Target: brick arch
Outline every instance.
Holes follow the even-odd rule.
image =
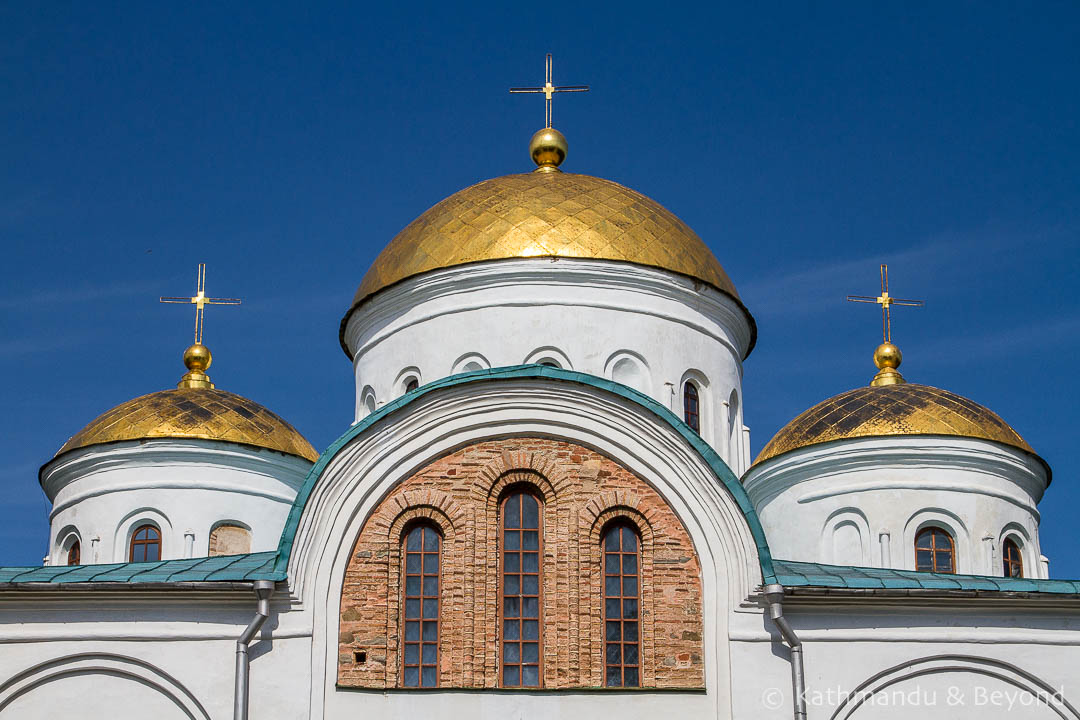
[[[603,684],[603,619],[600,532],[607,521],[623,517],[637,525],[642,535],[641,581],[643,586],[641,625],[642,682],[645,687],[703,689],[701,567],[690,537],[678,516],[654,488],[614,460],[586,447],[550,438],[519,437],[478,442],[438,458],[400,483],[375,507],[356,539],[342,585],[337,681],[339,686],[380,689],[399,685],[401,532],[408,522],[426,516],[444,528],[439,683],[443,688],[493,688],[499,685],[499,501],[508,487],[525,482],[543,497],[543,684],[546,689],[588,688]],[[366,650],[367,663],[355,663],[355,652]]]

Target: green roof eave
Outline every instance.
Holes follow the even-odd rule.
[[[9,584],[24,585],[28,584],[119,583],[126,584],[220,582],[242,582],[258,580],[284,580],[285,576],[274,571],[275,551],[250,554],[167,560],[154,562],[32,567],[0,567],[0,585]]]

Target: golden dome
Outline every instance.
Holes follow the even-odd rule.
[[[77,433],[57,452],[57,456],[75,449],[111,442],[160,438],[193,438],[230,442],[269,449],[301,457],[313,462],[319,457],[312,446],[295,428],[266,408],[244,397],[219,389],[203,387],[160,391],[130,400],[102,414]]]
[[[938,388],[902,382],[895,384],[857,388],[823,401],[799,415],[778,432],[755,459],[755,465],[787,452],[804,447],[838,440],[867,437],[925,435],[970,437],[992,441],[1011,446],[1037,456],[1025,440],[994,412],[964,397]]]
[[[406,278],[429,271],[478,261],[533,257],[558,257],[615,260],[662,268],[703,281],[739,301],[734,285],[709,248],[687,225],[660,204],[635,191],[611,181],[585,175],[563,173],[554,168],[511,175],[480,182],[437,203],[401,231],[378,256],[363,279],[342,324],[342,332],[352,310],[373,293]]]

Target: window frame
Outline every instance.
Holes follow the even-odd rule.
[[[943,574],[956,574],[956,539],[947,529],[937,525],[927,525],[916,533],[914,542],[915,560],[915,570],[921,572],[933,572]],[[935,540],[939,534],[948,539],[948,551],[950,558],[950,570],[937,570],[938,565],[937,558],[939,553],[947,552],[945,548],[939,548]],[[920,550],[931,552],[931,568],[927,570],[919,568],[919,554]],[[920,548],[920,540],[928,534],[931,539],[929,548]]]
[[[163,539],[161,530],[156,524],[145,522],[135,527],[131,534],[128,545],[129,545],[128,562],[155,562],[163,560]],[[157,560],[147,560],[145,547],[152,544],[157,544],[158,557]],[[156,536],[156,543],[152,543],[147,540],[138,540],[138,534],[144,530],[152,530]],[[138,545],[143,547],[143,560],[135,560],[135,548]]]
[[[643,538],[639,527],[629,519],[617,518],[608,523],[600,533],[601,555],[602,643],[603,687],[616,689],[621,688],[642,688],[642,604],[642,552]],[[615,621],[620,623],[620,638],[617,642],[619,649],[620,662],[616,664],[609,663],[607,655],[609,642],[607,635],[608,622]],[[620,558],[619,575],[610,575],[607,569],[609,552],[607,539],[612,531],[620,533],[619,548],[616,552]],[[627,555],[632,555],[636,557],[634,577],[636,584],[636,596],[625,596],[625,578],[632,576],[625,573],[622,558]],[[616,620],[611,620],[608,615],[607,606],[609,598],[615,597],[620,601],[620,617]],[[625,619],[624,604],[625,599],[637,600],[636,616],[631,620]],[[628,643],[625,638],[625,623],[629,621],[637,622],[637,639]],[[607,674],[610,667],[620,667],[620,685],[608,685]],[[636,663],[632,665],[625,662],[625,648],[628,644],[637,646],[637,656]],[[633,552],[628,552],[623,549],[622,531],[629,531],[634,539],[635,545]],[[619,577],[619,596],[608,595],[607,584],[608,577]],[[636,670],[637,682],[631,685],[626,683],[626,669],[631,667]]]
[[[442,628],[442,589],[443,557],[442,552],[445,539],[442,530],[436,523],[426,520],[421,520],[408,525],[401,536],[401,542],[400,637],[399,687],[411,689],[427,689],[438,688],[441,684],[439,659],[441,652]],[[435,685],[423,685],[423,669],[432,666],[423,662],[423,646],[431,643],[423,640],[423,625],[431,621],[423,617],[423,601],[433,597],[423,593],[423,579],[432,575],[424,571],[424,558],[429,555],[437,556],[436,587],[436,613],[435,620],[436,626],[434,667],[435,671]],[[408,619],[407,601],[411,598],[420,599],[420,617],[412,620],[420,623],[420,639],[414,643],[418,645],[418,663],[410,664],[406,662],[407,628]],[[427,550],[425,546],[426,532],[421,532],[420,551],[409,551],[407,543],[410,535],[417,530],[432,531],[437,540],[437,548],[433,551]],[[407,581],[410,575],[420,577],[420,596],[408,595]],[[408,572],[408,554],[420,554],[420,574]],[[406,670],[411,667],[417,667],[417,685],[405,685]]]
[[[498,551],[498,585],[497,627],[498,687],[531,690],[544,689],[544,516],[545,504],[543,496],[529,485],[518,485],[510,488],[505,492],[499,504],[497,547]],[[522,609],[520,603],[517,618],[509,618],[518,621],[518,639],[507,641],[505,637],[505,604],[506,531],[507,505],[511,499],[529,495],[537,504],[537,531],[538,537],[537,552],[537,616],[537,685],[523,685],[523,666],[534,664],[522,662],[523,646],[526,642],[523,631]],[[507,665],[505,655],[506,642],[515,642],[518,646],[518,662],[511,664],[518,668],[518,685],[505,685],[505,669]],[[519,539],[519,549],[512,551],[519,555],[519,570],[515,573],[519,581],[518,599],[528,597],[522,591],[521,578],[529,573],[522,571],[521,556],[526,552]],[[534,528],[525,528],[521,518],[521,527],[509,529],[523,533]]]
[[[694,380],[686,379],[683,384],[682,402],[683,408],[683,420],[690,428],[700,435],[701,431],[701,392]],[[691,411],[689,405],[692,399],[695,408]]]
[[[1004,538],[1002,544],[1002,562],[1003,576],[1007,578],[1024,578],[1024,572],[1023,555],[1020,544],[1011,536]],[[1011,574],[1012,565],[1016,567],[1018,574]],[[1009,558],[1013,553],[1009,553],[1010,547],[1015,554],[1015,558]]]

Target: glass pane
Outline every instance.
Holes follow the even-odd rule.
[[[523,572],[535,573],[538,572],[538,553],[532,552],[527,553],[522,553],[523,561]]]
[[[407,599],[406,601],[405,618],[419,618],[421,609],[420,600],[418,599]]]
[[[423,578],[423,595],[430,597],[438,596],[438,576],[427,576]]]
[[[638,623],[634,621],[623,622],[623,641],[632,641],[636,642],[638,639]]]
[[[503,685],[507,687],[515,687],[519,686],[519,670],[518,666],[504,666],[503,671]]]
[[[515,620],[504,620],[503,627],[503,636],[505,640],[519,640],[519,621]]]
[[[928,550],[918,550],[916,560],[916,569],[921,570],[928,571],[933,569],[932,558],[932,553]]]
[[[605,638],[608,640],[617,641],[621,639],[621,623],[617,621],[608,621],[606,624]]]
[[[623,580],[623,595],[629,597],[637,597],[637,577],[625,577]]]
[[[605,599],[605,616],[609,619],[621,619],[620,600],[616,598],[617,599]]]
[[[606,576],[605,581],[605,594],[609,596],[618,596],[620,593],[620,578],[617,576]]]
[[[419,686],[419,669],[416,667],[407,667],[404,671],[404,685],[408,687],[415,687]]]
[[[936,564],[936,572],[943,572],[947,573],[952,572],[952,560],[951,553],[938,551],[935,556]]]
[[[623,599],[623,618],[630,619],[636,619],[638,616],[638,601],[635,599]]]
[[[424,619],[438,619],[438,598],[433,599],[423,599],[423,615]]]
[[[520,553],[507,553],[504,558],[504,571],[512,573],[520,571]]]
[[[637,548],[637,541],[636,534],[630,527],[622,527],[622,546],[624,552],[636,552]]]
[[[414,574],[420,573],[421,569],[421,557],[419,554],[409,553],[406,556],[406,569],[407,573]]]
[[[411,596],[415,596],[420,594],[421,584],[421,578],[418,576],[406,576],[406,595]]]
[[[522,587],[521,593],[527,595],[539,595],[539,575],[526,575],[522,577],[521,587]]]
[[[436,651],[437,646],[433,643],[425,643],[422,647],[422,664],[433,665],[436,663],[437,649]]]
[[[539,647],[537,642],[528,642],[526,643],[522,643],[522,658],[524,663],[538,663],[539,659]]]
[[[439,548],[439,536],[433,528],[427,527],[424,530],[424,549],[428,551],[437,551]]]
[[[515,618],[519,617],[519,598],[515,597],[504,597],[504,617],[509,618]]]
[[[639,671],[637,667],[626,667],[624,670],[624,687],[637,687],[640,685],[639,676]]]
[[[539,623],[535,620],[527,620],[522,622],[523,628],[523,638],[529,640],[538,640],[538,631]]]
[[[147,528],[138,528],[134,536],[134,540],[139,541],[144,541],[147,536]]]
[[[916,543],[916,548],[921,549],[930,549],[932,540],[932,532],[924,531],[917,536]]]
[[[538,531],[527,531],[523,533],[524,537],[523,549],[528,550],[538,550],[539,546],[539,535]]]
[[[505,550],[520,550],[520,536],[522,534],[518,531],[505,531]]]
[[[418,641],[420,638],[420,623],[416,621],[410,621],[405,623],[405,639],[408,641]]]
[[[620,574],[620,560],[618,555],[610,554],[605,557],[605,572],[609,574]]]
[[[521,528],[520,515],[520,495],[514,495],[507,499],[505,506],[505,522],[504,527],[509,528]]]
[[[438,625],[437,621],[429,621],[423,623],[423,640],[428,641],[436,641],[438,636]],[[415,625],[419,623],[411,623]]]
[[[605,658],[607,664],[619,664],[621,656],[620,649],[620,645],[617,643],[610,643],[606,645],[606,651]]]
[[[423,528],[417,527],[410,531],[407,536],[406,545],[406,549],[409,551],[421,550],[421,537],[423,532]]]
[[[605,534],[605,546],[608,551],[619,551],[619,532],[618,528],[612,528]]]
[[[425,554],[423,558],[424,574],[437,574],[439,570],[439,554]]]
[[[605,684],[609,687],[617,687],[621,686],[621,668],[618,666],[610,666],[606,668],[606,673]]]
[[[517,664],[520,662],[520,644],[516,642],[508,642],[503,644],[503,659],[504,663]]]
[[[520,594],[520,575],[504,575],[504,586],[503,590],[505,595],[516,595]]]
[[[406,665],[412,664],[414,665],[419,663],[419,644],[410,643],[406,643],[405,648],[404,661]]]
[[[422,676],[423,680],[422,685],[424,687],[437,687],[437,667],[424,667],[422,670]]]
[[[539,516],[537,500],[533,496],[526,494],[522,494],[522,526],[526,528],[539,528]]]
[[[529,618],[534,618],[539,617],[538,598],[534,597],[526,597],[522,599],[522,617]]]
[[[637,575],[637,556],[633,554],[622,556],[622,573],[625,575]]]
[[[526,687],[539,687],[539,676],[538,667],[534,665],[527,665],[522,667],[522,685]]]
[[[629,665],[637,665],[638,661],[638,646],[635,644],[625,644],[623,647],[623,663]]]
[[[161,546],[157,543],[151,543],[146,546],[145,556],[146,554],[146,561],[150,562],[154,562],[160,559],[159,551]]]

